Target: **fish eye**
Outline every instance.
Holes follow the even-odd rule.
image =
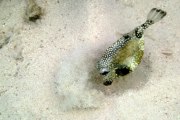
[[[119,77],[119,75],[121,76],[128,75],[126,74],[130,73],[130,69],[126,68],[128,67],[124,67],[122,68],[117,68],[115,71],[115,72]]]
[[[106,75],[110,72],[107,71],[105,71],[99,74],[103,75]]]
[[[108,68],[103,68],[101,69],[100,70],[100,74],[103,75],[107,75],[109,72]]]

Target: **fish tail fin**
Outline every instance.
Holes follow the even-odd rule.
[[[167,13],[164,11],[160,9],[154,8],[152,9],[151,10],[148,14],[147,19],[147,21],[151,21],[152,23],[152,24],[157,22],[161,20],[162,18],[166,16]]]

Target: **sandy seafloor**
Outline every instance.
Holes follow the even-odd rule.
[[[0,39],[2,44],[4,40],[10,40],[0,48],[0,120],[180,120],[180,26],[180,1],[178,0],[84,0],[37,0],[38,5],[43,8],[44,14],[41,19],[34,23],[24,21],[24,12],[26,8],[26,2],[23,0],[0,0]],[[157,7],[167,11],[167,16],[161,21],[150,27],[145,33],[145,53],[142,61],[139,67],[132,73],[126,77],[115,80],[111,86],[106,87],[102,84],[102,80],[95,68],[96,61],[100,58],[104,50],[125,33],[130,31],[145,21],[148,13],[153,7]]]

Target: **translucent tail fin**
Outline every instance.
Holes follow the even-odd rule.
[[[154,8],[152,9],[151,10],[148,15],[147,18],[147,20],[154,22],[153,23],[157,22],[163,18],[165,15],[166,17],[166,12],[160,9]]]

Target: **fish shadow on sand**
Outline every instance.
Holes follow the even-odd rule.
[[[143,58],[141,63],[140,64],[135,70],[135,71],[123,77],[120,77],[113,81],[113,83],[109,86],[104,86],[103,83],[102,78],[103,78],[99,73],[95,67],[91,68],[90,73],[90,78],[87,84],[87,86],[102,92],[106,95],[118,94],[122,94],[127,91],[130,90],[138,90],[142,88],[148,81],[152,71],[152,67],[151,66],[152,62],[150,60],[150,54],[145,54]],[[98,60],[95,60],[94,58],[94,62]]]

